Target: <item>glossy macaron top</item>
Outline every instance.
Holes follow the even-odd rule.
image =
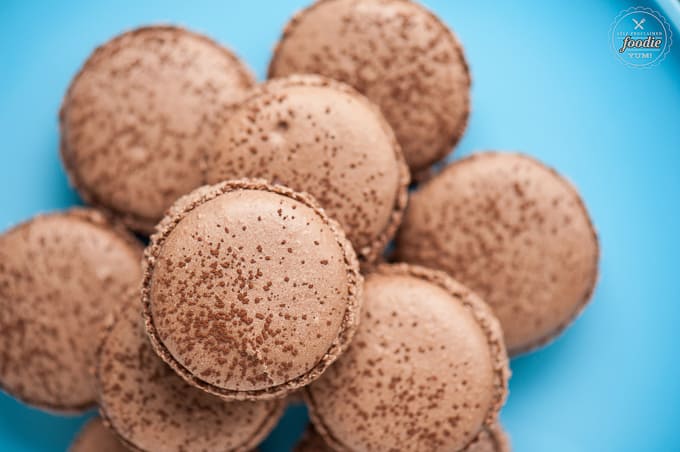
[[[508,349],[512,355],[529,350],[546,342],[562,330],[582,309],[590,297],[596,282],[599,250],[597,237],[587,211],[579,195],[572,185],[554,171],[536,160],[520,154],[484,152],[451,164],[413,195],[398,237],[397,259],[445,271],[475,291],[491,305],[502,324]]]
[[[161,223],[145,254],[146,270],[143,295],[148,330],[157,352],[186,380],[203,389],[228,399],[250,399],[279,397],[314,380],[332,363],[347,345],[357,325],[363,279],[359,274],[356,255],[336,223],[327,217],[310,197],[280,186],[272,186],[263,181],[241,180],[203,187],[179,200]]]
[[[269,432],[276,424],[283,410],[283,401],[278,400],[251,402],[228,402],[187,384],[156,355],[146,335],[142,318],[137,306],[131,305],[120,313],[101,346],[97,367],[100,411],[106,421],[126,445],[134,450],[153,452],[198,450],[213,451],[243,451],[253,449]]]
[[[247,68],[228,50],[205,36],[175,26],[148,26],[123,33],[96,49],[73,80],[64,99],[61,111],[61,154],[71,181],[85,200],[118,216],[130,227],[141,232],[150,233],[167,208],[178,197],[203,184],[205,151],[213,144],[217,124],[221,123],[225,108],[239,100],[254,82]]]
[[[295,73],[317,73],[350,84],[378,105],[393,128],[412,172],[419,173],[446,155],[463,134],[468,118],[471,79],[461,46],[451,31],[432,13],[417,3],[405,0],[321,0],[296,15],[287,25],[274,53],[269,69],[269,77],[278,77]]]
[[[323,376],[303,390],[313,423],[324,439],[338,451],[355,451],[362,450],[385,451],[397,450],[410,451],[460,450],[473,440],[481,428],[494,422],[507,394],[508,364],[499,324],[487,306],[473,293],[442,273],[404,264],[379,266],[375,272],[366,276],[362,319],[354,339],[347,350]]]
[[[89,421],[81,430],[76,438],[69,448],[69,452],[127,452],[129,450],[121,441],[116,434],[104,425],[101,418],[95,417]]]
[[[112,223],[97,211],[86,209],[73,209],[68,211],[37,216],[0,235],[0,387],[22,401],[41,408],[63,412],[76,412],[85,410],[95,403],[95,383],[91,374],[100,331],[109,315],[123,303],[130,291],[138,288],[142,278],[141,261],[142,245],[121,227]]]
[[[409,174],[399,146],[391,129],[376,106],[349,86],[315,75],[301,75],[272,80],[256,88],[250,96],[231,111],[219,132],[214,146],[208,151],[207,182],[212,183],[243,177],[257,177],[285,185],[295,190],[310,193],[333,219],[339,222],[363,263],[369,264],[377,259],[395,232],[406,204]]]

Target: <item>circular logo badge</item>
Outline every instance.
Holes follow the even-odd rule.
[[[612,49],[620,60],[625,64],[631,67],[642,68],[654,66],[662,61],[669,52],[672,44],[672,34],[671,29],[664,16],[652,9],[644,7],[633,7],[619,13],[612,25],[610,32]]]

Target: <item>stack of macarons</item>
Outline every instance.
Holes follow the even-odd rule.
[[[72,445],[72,451],[253,451],[277,423],[287,404],[305,401],[312,421],[298,451],[510,451],[509,442],[497,419],[508,393],[509,357],[548,343],[574,319],[592,295],[598,268],[598,239],[579,193],[555,171],[522,153],[481,152],[434,170],[463,135],[470,110],[470,76],[463,50],[455,35],[434,14],[410,0],[319,0],[290,20],[272,56],[268,81],[257,85],[249,69],[232,52],[209,38],[176,26],[148,26],[123,33],[96,49],[70,84],[60,114],[62,159],[70,180],[89,207],[36,216],[0,235],[0,388],[27,404],[57,413],[79,413],[98,405],[100,416],[89,422]]]

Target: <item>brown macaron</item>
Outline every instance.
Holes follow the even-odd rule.
[[[507,348],[512,355],[531,350],[547,342],[565,328],[583,308],[592,294],[598,271],[598,240],[584,203],[573,186],[553,170],[527,156],[510,153],[484,152],[458,161],[450,165],[412,196],[397,242],[397,259],[445,271],[472,289],[490,304],[502,324]]]
[[[316,73],[350,84],[378,105],[393,128],[412,173],[421,173],[449,153],[464,132],[469,114],[471,78],[461,45],[448,27],[429,11],[417,3],[405,0],[320,0],[298,14],[288,23],[276,48],[269,69],[269,77],[279,77],[295,73]]]
[[[511,452],[509,440],[499,424],[495,424],[490,427],[484,427],[474,440],[468,446],[461,450],[461,452]],[[302,438],[294,448],[294,452],[334,452],[334,449],[324,441],[323,437],[310,425]]]
[[[61,132],[61,155],[71,181],[85,201],[103,209],[120,218],[131,228],[144,233],[150,233],[165,211],[178,197],[203,184],[205,165],[205,151],[213,145],[217,128],[227,107],[240,100],[254,82],[251,73],[232,52],[204,36],[178,27],[168,26],[150,26],[136,29],[117,36],[94,51],[72,82],[64,99],[60,114]]]
[[[213,183],[244,177],[262,178],[313,195],[329,215],[340,223],[363,264],[371,264],[378,258],[396,230],[406,205],[409,174],[399,146],[391,129],[376,106],[347,85],[314,75],[302,75],[273,80],[258,87],[250,97],[231,111],[208,155],[207,183]]]
[[[361,323],[350,347],[319,379],[303,390],[315,428],[336,451],[440,451],[460,450],[472,441],[482,427],[494,423],[507,394],[508,364],[500,326],[486,304],[466,288],[442,273],[420,267],[399,264],[379,266],[375,272],[366,276]]]
[[[121,312],[101,346],[97,368],[100,412],[105,420],[127,446],[135,450],[148,452],[165,451],[243,451],[253,449],[275,426],[284,408],[284,402],[279,400],[251,402],[228,402],[189,385],[178,376],[157,356],[148,340],[138,305],[129,305]]]
[[[117,435],[102,423],[102,418],[96,417],[89,421],[82,429],[70,447],[68,452],[126,452],[130,450],[119,440]]]
[[[145,276],[142,293],[148,333],[157,352],[176,372],[193,385],[229,400],[263,399],[283,396],[317,378],[347,346],[358,324],[363,282],[355,253],[339,227],[316,204],[310,196],[257,180],[239,180],[203,187],[180,199],[161,223],[145,254]]]
[[[141,261],[142,245],[121,226],[111,223],[99,212],[87,209],[73,209],[69,211],[38,216],[0,235],[0,387],[13,396],[31,405],[57,412],[80,412],[93,405],[96,398],[94,378],[92,374],[98,338],[111,315],[127,298],[131,291],[138,290],[142,277]]]

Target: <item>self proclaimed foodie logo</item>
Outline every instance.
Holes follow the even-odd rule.
[[[615,18],[610,31],[612,49],[620,60],[625,64],[631,67],[640,68],[650,67],[659,64],[669,52],[672,44],[672,32],[667,20],[657,11],[644,7],[633,7],[623,11]]]

